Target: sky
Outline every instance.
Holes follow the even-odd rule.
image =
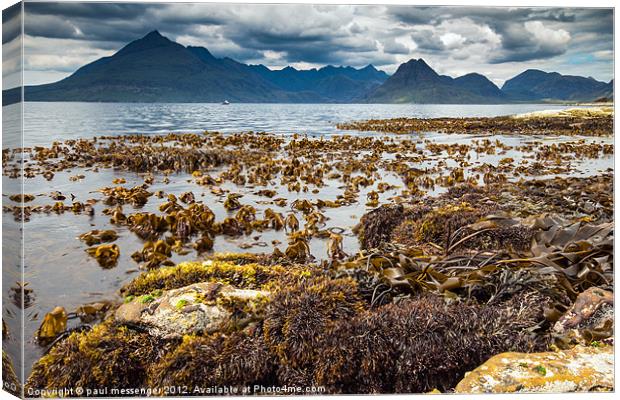
[[[228,57],[250,64],[263,64],[275,70],[289,65],[302,69],[334,65],[361,67],[371,64],[391,74],[403,63],[413,58],[422,58],[439,73],[455,77],[472,72],[482,73],[499,86],[506,80],[529,68],[593,77],[606,82],[613,78],[613,10],[597,8],[514,8],[360,5],[285,5],[114,3],[25,3],[24,84],[37,84],[57,81],[69,75],[81,66],[102,57],[111,55],[126,44],[154,30],[181,44],[206,47],[217,57]],[[19,37],[12,28],[19,26],[10,15],[3,15],[3,50],[5,57],[19,50]],[[4,81],[15,81],[18,66],[3,62]]]

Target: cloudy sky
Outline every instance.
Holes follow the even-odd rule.
[[[401,63],[413,58],[423,58],[439,73],[456,76],[472,72],[482,73],[498,84],[528,68],[593,77],[606,82],[613,78],[613,11],[609,9],[557,8],[503,8],[457,7],[289,5],[74,3],[25,3],[25,84],[35,84],[56,81],[70,74],[82,65],[113,53],[127,43],[157,29],[165,36],[184,45],[205,46],[217,57],[228,56],[243,62],[279,68],[289,65],[302,69],[323,66],[327,64],[360,67],[371,64],[392,74]],[[18,49],[17,41],[10,31],[10,23],[3,27],[3,51],[7,54]],[[6,14],[2,21],[9,22]]]

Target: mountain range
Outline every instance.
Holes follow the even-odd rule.
[[[360,102],[365,103],[497,103],[559,101],[589,101],[613,98],[613,81],[606,83],[587,78],[537,70],[528,70],[507,81],[501,89],[483,75],[473,73],[455,78],[438,74],[422,59],[412,59],[402,65],[390,76],[371,65],[362,68],[326,66],[320,69],[298,70],[290,66],[279,70],[272,70],[263,65],[247,65],[227,57],[217,58],[204,47],[184,46],[163,36],[157,31],[152,31],[142,38],[131,42],[111,56],[101,58],[80,68],[68,77],[54,83],[25,87],[25,101],[148,102],[220,102],[226,100],[233,102],[344,103]],[[4,105],[19,99],[19,88],[2,92]]]

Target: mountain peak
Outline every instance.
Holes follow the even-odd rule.
[[[154,31],[150,31],[146,36],[145,34],[144,38],[149,38],[149,37],[153,38],[158,37],[163,37],[159,31],[157,30],[152,30]]]
[[[417,60],[412,59],[405,63],[400,65],[393,77],[399,76],[407,81],[415,81],[420,82],[439,79],[439,75],[421,58]]]
[[[144,42],[156,44],[164,44],[175,43],[170,40],[164,36],[157,30],[153,30],[140,39],[139,39],[134,42]]]
[[[136,52],[150,49],[163,46],[182,46],[177,43],[172,41],[165,37],[157,30],[153,30],[141,38],[133,41],[128,44],[120,50],[117,54],[122,55]]]

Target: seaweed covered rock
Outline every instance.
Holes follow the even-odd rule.
[[[243,388],[257,384],[273,386],[278,382],[275,377],[276,361],[275,357],[270,353],[261,337],[256,335],[250,335],[245,332],[236,332],[229,335],[218,333],[206,336],[185,336],[180,346],[168,354],[150,368],[148,384],[151,387],[174,387],[179,386],[186,387],[189,394],[204,395],[215,393],[205,393],[203,388],[216,387],[229,387],[232,394],[240,394]]]
[[[552,299],[537,291],[519,291],[484,304],[431,293],[411,293],[408,298],[396,298],[387,304],[368,301],[368,288],[360,288],[360,282],[345,274],[337,277],[313,266],[265,266],[257,264],[235,265],[224,260],[183,264],[144,273],[125,288],[130,300],[117,310],[116,317],[97,325],[89,332],[73,333],[53,346],[48,354],[36,363],[28,383],[32,388],[77,387],[113,387],[150,388],[174,385],[186,386],[191,394],[205,395],[200,388],[212,386],[231,386],[240,390],[246,385],[326,387],[327,393],[421,393],[434,389],[451,390],[465,374],[495,354],[509,351],[530,352],[547,350],[551,340],[544,312]],[[181,315],[187,306],[190,315],[203,305],[216,307],[224,316],[213,312],[212,319],[203,319],[198,330],[198,318],[186,320]],[[230,329],[226,319],[247,316],[256,317],[244,329]],[[250,302],[223,301],[226,294],[250,294]],[[161,322],[154,330],[153,317],[160,318]]]
[[[134,330],[106,321],[85,332],[75,332],[57,344],[35,364],[25,386],[27,392],[31,389],[35,390],[80,387],[84,389],[119,388],[140,388],[144,386],[147,367],[157,361],[160,355],[165,353],[178,344],[173,341],[162,341],[144,332]]]
[[[571,308],[557,321],[553,328],[552,332],[559,345],[566,347],[576,344],[586,344],[613,336],[614,328],[614,301],[612,292],[595,287],[593,287],[579,294]]]
[[[364,303],[359,296],[356,283],[350,278],[332,279],[321,277],[304,280],[291,287],[283,288],[274,295],[265,315],[264,326],[264,335],[266,343],[273,352],[278,355],[280,363],[295,368],[308,368],[323,356],[329,328],[332,324],[350,320],[364,309]],[[286,384],[295,384],[292,380]]]
[[[507,217],[498,207],[495,203],[476,204],[463,201],[454,201],[444,202],[440,197],[438,205],[428,210],[421,209],[418,218],[404,218],[392,233],[393,242],[411,246],[420,246],[432,250],[441,249],[449,253],[459,250],[490,250],[507,249],[521,251],[529,249],[534,232],[531,228],[522,225],[516,220]]]
[[[359,224],[356,228],[362,248],[372,248],[377,247],[383,242],[388,242],[391,236],[392,230],[400,224],[405,214],[405,207],[401,204],[383,205],[362,216]]]
[[[200,282],[218,282],[231,285],[243,289],[261,289],[263,285],[278,279],[297,279],[301,277],[323,275],[323,270],[310,266],[300,266],[296,265],[284,267],[280,265],[264,265],[253,262],[241,264],[229,261],[230,257],[200,262],[185,262],[174,266],[155,269],[142,274],[121,289],[121,293],[126,296],[137,296],[146,295],[158,290],[167,290],[179,288]]]
[[[541,298],[533,295],[516,297],[502,304],[491,306],[457,303],[448,304],[439,296],[425,295],[368,311],[334,325],[326,336],[326,342],[322,344],[313,368],[314,384],[326,386],[329,393],[419,393],[437,389],[444,391],[451,389],[461,379],[465,373],[496,353],[510,350],[525,351],[539,351],[546,348],[549,339],[546,335],[534,334],[530,331],[544,319]]]
[[[591,347],[577,346],[572,349],[563,351],[526,354],[510,352],[496,355],[468,374],[455,388],[456,393],[499,393],[532,392],[554,393],[562,392],[605,391],[614,391],[614,355],[613,346]]]
[[[146,327],[151,335],[160,338],[179,338],[185,335],[192,334],[211,333],[219,330],[223,331],[242,328],[252,321],[257,320],[262,312],[269,292],[246,289],[240,289],[214,282],[205,282],[163,292],[159,297],[149,294],[134,298],[119,307],[114,315],[118,322]]]

